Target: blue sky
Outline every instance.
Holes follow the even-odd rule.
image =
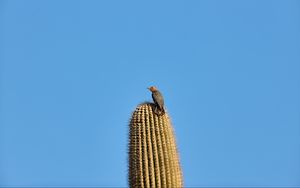
[[[124,1],[13,1],[0,1],[0,186],[127,186],[127,157],[128,123],[131,113],[139,103],[152,100],[146,88],[151,85],[157,86],[164,95],[167,108],[172,118],[176,134],[186,186],[300,186],[300,1],[253,0],[247,1],[171,1],[158,2]]]

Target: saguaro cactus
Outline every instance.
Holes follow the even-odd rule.
[[[143,103],[137,107],[132,116],[130,123],[129,158],[129,184],[131,188],[179,188],[183,186],[182,174],[177,151],[175,138],[172,126],[167,112],[163,115],[159,116],[153,112],[154,104],[150,103]]]

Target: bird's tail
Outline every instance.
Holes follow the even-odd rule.
[[[161,111],[161,115],[165,114],[165,108],[163,107],[159,110]]]

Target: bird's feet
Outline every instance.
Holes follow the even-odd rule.
[[[164,114],[165,112],[165,111],[158,108],[159,107],[155,105],[154,112],[156,115],[160,116]]]

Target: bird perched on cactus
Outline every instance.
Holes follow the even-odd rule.
[[[158,89],[154,86],[152,86],[148,88],[152,93],[152,98],[155,104],[155,107],[154,112],[158,115],[163,115],[165,113],[164,104],[164,99],[162,95]]]

